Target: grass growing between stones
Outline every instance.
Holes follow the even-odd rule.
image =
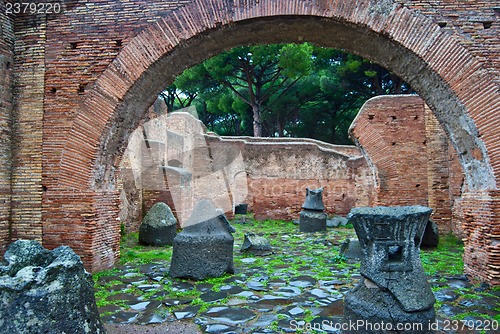
[[[120,250],[121,251],[120,260],[120,264],[133,263],[135,264],[140,263],[148,263],[154,261],[163,260],[170,261],[172,254],[172,246],[160,247],[153,247],[145,246],[138,244],[138,232],[135,232],[124,235],[122,238]]]
[[[289,221],[275,220],[258,221],[249,216],[238,216],[233,222],[235,229],[234,256],[235,274],[205,280],[200,282],[170,278],[168,273],[173,247],[147,247],[138,244],[138,233],[122,236],[120,265],[115,269],[94,274],[97,304],[102,315],[114,322],[120,322],[112,317],[120,312],[131,312],[131,308],[142,301],[153,300],[160,305],[152,312],[160,317],[174,320],[188,308],[194,308],[194,313],[202,314],[216,307],[231,305],[245,309],[265,296],[271,294],[288,298],[286,294],[280,295],[280,288],[293,286],[301,277],[308,277],[313,286],[304,289],[324,288],[324,282],[332,282],[337,290],[330,293],[331,297],[342,299],[342,294],[352,288],[359,280],[359,263],[349,263],[339,252],[341,242],[347,238],[356,236],[352,226],[329,229],[324,233],[307,234],[299,232],[299,226]],[[421,254],[422,264],[435,293],[444,293],[444,298],[437,298],[436,310],[441,318],[461,320],[494,319],[499,320],[500,305],[485,306],[483,301],[498,303],[500,288],[490,289],[479,285],[463,284],[463,243],[452,235],[441,237],[439,246],[435,249],[422,249]],[[273,254],[259,257],[239,252],[245,235],[249,232],[265,237],[273,248]],[[310,311],[321,306],[314,295],[302,293],[303,302],[313,308],[303,306],[304,312],[299,318],[309,323],[317,316]],[[267,327],[280,332],[280,326],[287,321],[289,303],[275,308],[276,319]],[[262,284],[263,291],[249,289],[248,284],[251,280]],[[227,293],[228,289],[235,289],[252,294]],[[460,284],[450,287],[449,283],[457,279]],[[148,319],[138,318],[137,323],[148,323]],[[291,304],[294,297],[289,297]]]
[[[433,249],[421,249],[421,259],[424,270],[429,276],[438,275],[458,275],[462,274],[464,269],[462,257],[463,255],[463,242],[451,234],[449,234],[441,237],[437,248]]]
[[[500,322],[500,306],[499,301],[500,291],[500,287],[490,288],[483,284],[471,284],[463,280],[464,265],[462,259],[464,246],[462,241],[453,235],[449,234],[441,237],[438,247],[434,249],[421,249],[421,256],[422,264],[431,284],[437,300],[435,306],[438,313],[444,313],[452,320],[458,320],[460,325],[464,324],[474,328],[484,327],[486,321],[496,321]],[[478,330],[477,333],[487,333],[487,330]]]

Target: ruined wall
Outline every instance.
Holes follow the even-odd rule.
[[[362,108],[350,129],[351,136],[359,143],[373,167],[376,178],[375,201],[376,205],[423,205],[433,208],[432,218],[436,221],[441,232],[454,232],[460,235],[460,228],[452,228],[452,208],[456,198],[460,196],[463,179],[463,174],[455,151],[451,149],[448,137],[433,114],[420,97],[413,95],[399,95],[397,96],[382,96],[370,99]],[[460,225],[460,221],[453,223]]]
[[[373,179],[364,158],[356,147],[332,145],[314,140],[285,138],[222,137],[212,134],[206,134],[206,129],[193,117],[185,113],[174,113],[169,116],[161,116],[143,125],[132,137],[121,168],[125,194],[130,194],[124,203],[133,203],[128,207],[123,205],[122,210],[125,227],[130,231],[136,231],[142,217],[158,201],[166,202],[180,221],[187,219],[197,199],[209,197],[231,217],[235,204],[249,203],[249,210],[259,219],[297,219],[305,198],[305,187],[313,188],[324,187],[324,203],[328,214],[346,215],[352,207],[372,205]],[[167,175],[162,175],[157,167],[176,160],[182,167],[186,181],[182,182],[181,169],[167,168]],[[142,201],[142,214],[129,209],[141,205],[135,201]],[[135,184],[130,178],[137,175]]]
[[[95,184],[89,184],[89,174],[95,172],[95,161],[90,159],[78,165],[68,157],[96,156],[95,152],[102,148],[101,135],[107,131],[109,117],[126,94],[132,101],[141,100],[155,87],[146,87],[142,90],[130,90],[131,85],[143,78],[153,60],[185,41],[184,36],[206,37],[196,35],[201,22],[207,22],[207,27],[218,27],[219,22],[227,32],[234,18],[263,16],[278,12],[283,4],[292,4],[301,17],[311,11],[321,16],[322,8],[331,5],[342,22],[371,28],[400,43],[430,64],[432,69],[449,85],[478,127],[489,154],[492,168],[500,170],[499,148],[495,134],[500,126],[495,114],[486,114],[497,97],[499,78],[499,8],[492,1],[443,1],[397,0],[402,6],[423,14],[424,19],[409,11],[393,11],[389,18],[384,16],[391,11],[391,1],[385,1],[373,11],[359,10],[352,6],[367,7],[369,2],[314,1],[286,2],[264,1],[199,1],[202,10],[192,12],[180,11],[155,25],[159,18],[168,16],[175,8],[194,1],[155,1],[133,0],[70,2],[64,6],[64,13],[47,17],[16,16],[15,43],[16,55],[11,67],[15,73],[13,80],[15,95],[15,156],[13,160],[12,217],[14,237],[41,238],[43,231],[45,247],[53,247],[66,243],[75,246],[90,270],[97,270],[93,257],[108,240],[107,231],[100,229],[100,220],[118,216],[117,208],[108,207],[98,198],[110,196],[105,189],[102,194],[93,192]],[[480,191],[468,195],[462,204],[469,209],[466,235],[482,235],[484,227],[498,222],[498,216],[476,215],[473,208],[492,204],[475,201],[475,196],[480,200],[498,201],[498,193],[484,194]],[[482,251],[484,255],[498,258],[499,232],[485,236],[490,244],[483,247],[472,246],[466,249],[468,255]],[[111,179],[125,145],[121,142],[108,149],[114,160],[109,162]],[[122,50],[138,44],[138,52],[124,53],[105,79],[95,83]],[[172,44],[151,45],[148,40],[164,40],[159,37],[140,33],[147,28],[154,32],[163,31]],[[483,151],[476,149],[463,153],[467,159],[480,159]],[[432,96],[434,105],[447,104],[450,96]],[[118,127],[129,128],[134,126],[117,117]],[[75,127],[75,118],[80,114],[76,132],[69,136],[70,129]],[[137,108],[135,118],[140,118],[145,108]],[[248,34],[248,43],[262,42]],[[182,68],[183,64],[169,63],[169,67]],[[82,240],[73,238],[72,234],[86,236]],[[433,82],[428,82],[433,88],[443,88]],[[70,160],[68,164],[60,164],[63,157]],[[96,212],[107,212],[96,220]],[[207,7],[210,14],[199,15]],[[393,56],[394,63],[405,61]],[[9,29],[2,29],[2,36],[9,33]],[[479,264],[474,271],[479,275],[481,271]],[[208,46],[214,40],[208,35]],[[411,79],[415,72],[405,74]],[[453,43],[458,40],[463,49]],[[95,196],[94,200],[87,200],[87,196]]]
[[[0,165],[0,254],[2,254],[10,237],[9,234],[10,216],[11,196],[11,171],[12,163],[11,140],[12,132],[11,128],[12,124],[11,120],[13,104],[12,88],[14,60],[14,26],[13,17],[7,16],[3,10],[0,14],[0,158],[2,162]]]
[[[354,152],[353,147],[346,147],[305,141],[300,139],[276,140],[270,138],[257,140],[233,139],[221,138],[212,141],[209,145],[232,145],[243,142],[242,151],[247,175],[248,189],[248,196],[244,202],[249,204],[249,209],[259,219],[298,219],[305,196],[305,189],[324,187],[323,198],[325,210],[328,214],[346,215],[352,207],[369,206],[372,202],[372,179],[367,166],[359,151]]]
[[[489,66],[492,73],[492,79],[500,84],[500,61],[500,50],[498,46],[500,39],[498,18],[500,17],[500,9],[498,1],[442,1],[414,0],[396,0],[396,2],[402,5],[416,10],[429,17],[444,31],[452,33],[461,41],[459,42]],[[462,59],[453,59],[458,63]]]

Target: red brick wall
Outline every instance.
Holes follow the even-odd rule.
[[[46,18],[42,15],[16,16],[15,22],[14,65],[14,96],[15,112],[13,116],[13,145],[12,200],[11,216],[12,224],[12,240],[22,239],[33,239],[42,241],[42,136],[44,121],[44,100],[45,52],[45,38],[47,30]]]
[[[137,0],[133,1],[101,1],[91,2],[84,5],[78,4],[73,8],[47,22],[45,90],[44,139],[44,152],[44,185],[50,190],[58,187],[59,164],[65,140],[72,125],[73,120],[83,100],[88,97],[88,92],[96,80],[130,40],[146,27],[182,4],[190,1],[183,0],[175,1],[154,1]],[[88,139],[82,133],[81,142],[82,147],[88,146]],[[91,118],[87,120],[89,127],[100,120]],[[119,90],[123,87],[117,85],[109,89]],[[80,173],[76,169],[67,173]],[[107,104],[99,107],[107,108]],[[145,113],[142,109],[139,113]]]
[[[359,113],[350,130],[353,137],[361,146],[374,167],[374,171],[377,176],[377,183],[375,195],[377,205],[423,205],[433,208],[432,218],[436,221],[441,232],[452,232],[452,207],[455,197],[460,195],[460,188],[464,178],[454,150],[449,151],[449,139],[435,117],[419,96],[400,95],[396,96],[381,96],[367,101]]]
[[[452,208],[454,200],[454,196],[451,188],[457,185],[452,183],[458,183],[459,188],[463,180],[452,178],[450,158],[458,162],[457,153],[453,150],[449,151],[450,146],[449,139],[431,110],[424,103],[425,132],[425,146],[426,152],[425,156],[428,162],[427,167],[428,191],[428,206],[434,210],[431,216],[438,225],[441,231],[446,232],[452,231]]]
[[[295,0],[280,2],[267,0],[238,2],[208,0],[184,1],[186,8],[171,12],[182,3],[177,1],[136,1],[87,2],[65,9],[65,13],[47,18],[21,17],[16,18],[14,71],[15,113],[15,156],[13,160],[12,211],[13,234],[18,237],[41,238],[41,221],[49,227],[55,223],[53,208],[58,208],[57,200],[62,192],[88,194],[99,188],[106,192],[114,187],[115,171],[128,136],[155,97],[159,85],[165,83],[185,68],[212,54],[239,43],[284,41],[308,39],[326,46],[337,46],[363,54],[389,68],[409,82],[434,110],[446,128],[459,152],[467,177],[467,185],[472,189],[490,189],[499,184],[500,156],[497,134],[500,127],[499,102],[499,35],[498,11],[490,2],[436,1],[397,1],[402,6],[391,6],[390,2],[351,1]],[[101,218],[86,222],[88,231],[107,242],[105,237],[96,232],[95,227]],[[259,21],[259,17],[274,15],[276,21],[265,20]],[[498,242],[498,235],[484,236],[491,242]],[[82,208],[76,195],[74,209]],[[288,16],[298,14],[295,20],[285,21]],[[329,18],[315,21],[312,16]],[[81,215],[91,215],[95,213],[82,211]],[[66,224],[72,225],[69,214]],[[96,199],[93,205],[101,206]]]
[[[376,187],[376,205],[427,205],[427,155],[425,151],[425,122],[423,104],[418,96],[393,96],[388,97],[384,96],[371,99],[365,104],[351,127],[351,133],[367,154],[375,167],[378,183]]]
[[[100,270],[111,267],[118,260],[119,252],[120,225],[117,219],[117,210],[119,198],[119,194],[113,191],[105,192],[81,192],[64,191],[60,192],[44,192],[43,209],[45,216],[43,231],[43,243],[45,247],[52,249],[61,245],[70,245],[88,266],[92,262],[91,270]]]
[[[1,255],[10,238],[9,234],[11,198],[11,169],[12,165],[11,138],[12,134],[11,129],[11,117],[13,104],[12,87],[13,75],[12,71],[14,66],[14,25],[13,18],[8,16],[2,11],[0,14],[0,40],[0,158],[2,162],[0,165],[0,253]]]

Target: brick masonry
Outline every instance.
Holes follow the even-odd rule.
[[[10,133],[14,133],[11,181],[12,202],[1,203],[9,213],[13,237],[42,238],[48,247],[56,247],[63,238],[49,232],[50,238],[45,238],[45,225],[62,224],[70,231],[77,217],[83,222],[82,230],[92,234],[89,240],[91,247],[117,239],[98,231],[97,226],[109,216],[118,217],[118,209],[99,210],[101,196],[116,192],[116,171],[128,138],[160,90],[184,69],[210,56],[233,46],[257,42],[300,41],[307,40],[326,46],[340,47],[359,54],[386,66],[412,85],[433,111],[449,135],[465,173],[465,188],[471,196],[499,188],[500,146],[497,138],[500,125],[499,58],[499,13],[497,1],[424,1],[414,0],[382,1],[294,0],[283,2],[271,0],[133,1],[90,1],[65,5],[63,14],[38,17],[19,15],[14,18],[14,55],[12,84],[14,111]],[[89,248],[84,259],[89,270],[101,269],[113,262],[117,254],[98,255],[95,248]],[[490,264],[498,262],[499,234],[482,234]],[[485,202],[462,199],[462,207],[471,209],[475,203],[483,209],[491,206],[498,194],[490,191],[488,196],[478,195]],[[56,212],[63,194],[73,194],[75,201],[68,209],[73,214],[61,215]],[[12,32],[4,28],[6,18],[3,0],[0,15],[2,45],[8,45]],[[465,257],[469,275],[484,278],[480,271],[487,272],[489,264],[469,266],[470,257]],[[469,235],[473,226],[470,220],[479,221],[475,215],[464,215],[464,234]],[[494,210],[488,224],[496,227],[500,219]],[[89,194],[96,196],[88,206],[82,196]],[[76,247],[82,241],[73,239],[67,243]],[[93,214],[104,215],[90,219]]]
[[[45,45],[45,39],[47,28],[47,21],[44,16],[34,15],[32,16],[16,16],[15,21],[14,64],[13,79],[15,84],[13,88],[15,111],[12,118],[12,147],[13,151],[12,168],[12,174],[11,239],[34,239],[42,241],[42,141],[44,110]]]
[[[10,240],[11,202],[11,194],[12,142],[12,121],[13,99],[12,90],[14,58],[14,43],[15,39],[14,32],[14,17],[0,14],[0,113],[0,158],[2,162],[0,165],[0,252],[2,252]]]
[[[500,193],[497,189],[492,191],[482,191],[468,192],[463,195],[461,204],[463,208],[464,223],[463,226],[465,246],[464,254],[465,274],[477,281],[486,282],[493,285],[500,285],[500,265],[499,260],[500,248],[499,243],[494,241],[500,236],[500,227],[498,223],[498,218],[500,215]]]
[[[449,150],[449,139],[435,117],[421,98],[415,95],[398,95],[394,96],[382,96],[371,99],[365,103],[350,128],[350,135],[363,150],[376,178],[374,196],[376,205],[423,205],[433,208],[432,216],[442,233],[448,233],[459,229],[452,229],[452,208],[454,201],[460,194],[460,188],[463,182],[463,175],[455,150]]]

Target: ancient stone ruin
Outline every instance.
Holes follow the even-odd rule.
[[[3,262],[0,266],[0,328],[2,333],[59,334],[63,333],[82,334],[86,333],[91,334],[106,333],[100,320],[94,297],[93,282],[90,274],[86,272],[80,259],[68,246],[62,246],[50,251],[44,248],[36,241],[18,240],[9,246],[5,253]]]
[[[180,278],[190,278],[200,280],[212,277],[219,277],[227,273],[234,273],[233,254],[234,239],[232,235],[235,231],[221,211],[215,208],[211,202],[207,200],[201,200],[195,207],[186,227],[174,238],[173,249],[170,271],[170,276]]]
[[[348,216],[350,221],[354,226],[363,250],[363,256],[360,269],[362,278],[359,284],[345,296],[344,322],[381,323],[396,325],[405,323],[422,324],[422,330],[415,330],[411,333],[432,333],[429,325],[434,321],[435,315],[434,307],[435,299],[424,273],[419,256],[421,240],[432,209],[421,206],[409,206],[405,207],[390,207],[354,208]],[[345,332],[348,333],[385,333],[385,331],[373,330],[367,327]]]
[[[144,245],[159,246],[172,245],[177,232],[177,221],[172,212],[169,206],[162,202],[158,202],[148,211],[141,224],[139,230],[139,242]]]
[[[359,240],[355,238],[347,238],[347,239],[343,241],[340,247],[339,254],[349,260],[353,262],[360,261],[363,256],[363,251],[360,244]]]
[[[311,232],[326,231],[326,224],[327,216],[324,210],[325,208],[322,200],[322,196],[323,188],[315,189],[311,190],[308,188],[306,188],[306,198],[304,203],[302,206],[303,210],[301,211],[300,216],[299,224],[301,232]]]
[[[269,242],[266,238],[259,236],[253,233],[245,233],[244,237],[244,241],[241,247],[240,251],[251,254],[261,256],[272,254],[272,248]]]

